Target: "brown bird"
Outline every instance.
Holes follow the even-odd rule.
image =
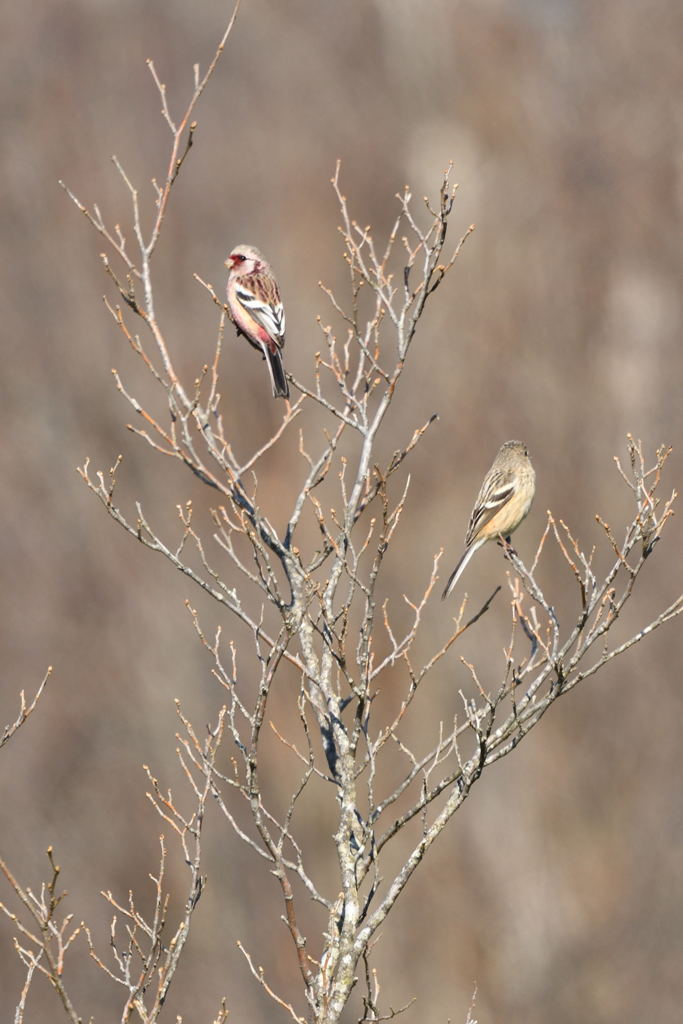
[[[525,444],[518,441],[507,441],[501,447],[491,467],[485,477],[470,518],[465,539],[466,549],[453,571],[443,592],[442,599],[446,598],[453,589],[470,558],[487,541],[498,538],[508,541],[511,534],[518,528],[529,512],[535,492],[535,473]]]

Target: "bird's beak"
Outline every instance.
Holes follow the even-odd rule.
[[[224,265],[230,269],[232,269],[234,265],[234,261],[232,255],[228,256],[224,262]]]

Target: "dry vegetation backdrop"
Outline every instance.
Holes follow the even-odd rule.
[[[642,439],[649,465],[659,444],[672,444],[662,496],[682,481],[683,372],[681,266],[683,232],[682,9],[676,0],[505,2],[370,0],[341,5],[313,0],[243,0],[235,32],[199,107],[195,143],[176,183],[155,260],[155,291],[175,369],[189,385],[214,356],[218,312],[194,274],[223,291],[227,250],[241,240],[261,246],[275,266],[288,313],[286,364],[296,379],[309,381],[331,305],[317,283],[348,291],[339,209],[330,181],[338,158],[353,215],[382,240],[390,232],[403,188],[435,197],[449,160],[459,187],[449,224],[452,246],[473,221],[477,229],[426,310],[378,452],[383,459],[438,412],[410,461],[411,486],[384,570],[381,599],[423,590],[441,546],[441,582],[458,555],[474,495],[501,440],[522,437],[530,447],[538,478],[536,503],[515,544],[530,564],[551,508],[588,550],[604,536],[595,515],[617,526],[631,519],[633,503],[612,460],[628,465],[626,434]],[[0,856],[33,888],[50,873],[45,851],[52,846],[75,925],[83,918],[106,953],[111,909],[98,893],[108,889],[123,903],[132,888],[148,910],[159,857],[159,822],[146,796],[145,764],[162,786],[183,786],[176,754],[177,700],[198,728],[215,717],[223,699],[185,603],[188,598],[208,637],[226,618],[167,563],[114,526],[75,471],[86,460],[106,470],[120,453],[119,498],[153,511],[160,533],[175,527],[177,506],[192,501],[200,519],[215,503],[201,482],[125,430],[133,415],[108,371],[115,367],[145,405],[159,400],[101,300],[116,298],[98,257],[104,246],[56,183],[63,178],[81,200],[130,233],[130,199],[108,157],[114,152],[140,187],[166,174],[168,134],[145,60],[152,57],[176,112],[192,90],[192,63],[207,66],[229,15],[223,3],[125,0],[57,5],[40,0],[5,12],[1,62],[3,115],[2,372],[2,662],[1,725],[16,718],[18,690],[33,693],[49,664],[55,668],[36,711],[0,753]],[[464,1021],[476,984],[478,1021],[678,1021],[683,993],[681,978],[681,627],[675,619],[559,702],[513,755],[488,771],[397,904],[373,955],[391,1007],[417,1000],[402,1019]],[[208,815],[204,870],[209,878],[165,1013],[168,1019],[214,1020],[222,993],[236,1020],[271,1021],[276,1011],[234,943],[238,937],[285,999],[297,999],[296,960],[276,880],[237,841],[229,844]],[[428,680],[412,736],[419,746],[439,716],[451,723],[472,680],[461,656],[497,681],[510,627],[509,567],[492,544],[475,558],[448,606],[432,597],[422,612],[422,651],[439,650],[466,591],[476,611],[500,582],[504,591]],[[221,410],[226,436],[239,439],[239,455],[261,446],[281,423],[282,404],[271,400],[262,363],[228,328],[221,356]],[[675,517],[645,566],[618,630],[623,640],[671,604],[681,590],[682,527]],[[101,976],[80,937],[70,991],[81,1012],[102,1021],[120,1016],[121,992]],[[260,478],[260,506],[276,510],[301,468],[292,445],[267,454]],[[338,818],[322,794],[303,831],[309,856],[328,885],[330,842]],[[24,977],[6,920],[0,933],[0,1013],[10,1020]],[[296,726],[298,681],[272,691],[269,716],[282,730]],[[59,1020],[55,994],[36,984],[26,1021]],[[388,672],[377,700],[377,715],[396,715],[404,684]],[[181,909],[187,871],[170,842],[166,881]],[[275,738],[271,761],[287,763]]]

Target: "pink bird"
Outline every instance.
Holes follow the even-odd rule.
[[[257,249],[248,245],[241,244],[235,247],[224,263],[229,269],[227,288],[227,303],[238,333],[243,335],[252,346],[262,352],[268,366],[274,397],[289,397],[289,390],[281,354],[285,341],[285,314],[277,283],[269,264]]]

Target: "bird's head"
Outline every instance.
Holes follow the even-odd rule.
[[[265,262],[260,252],[254,247],[247,245],[237,245],[224,262],[231,272],[236,271],[242,274],[251,273],[256,270],[260,270],[265,266]]]

